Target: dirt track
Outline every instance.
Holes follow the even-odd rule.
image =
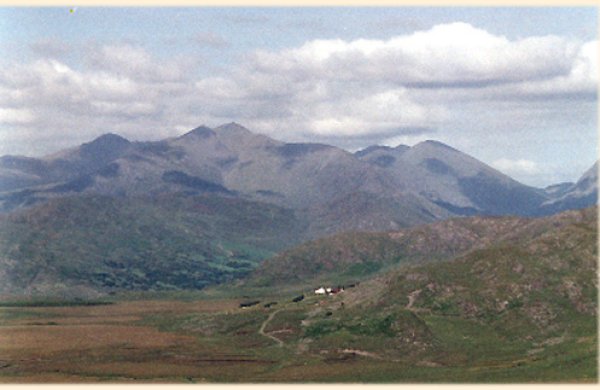
[[[281,348],[284,344],[281,340],[271,335],[264,332],[265,329],[269,322],[273,319],[276,314],[282,310],[283,309],[278,309],[270,314],[268,318],[263,322],[259,330],[260,334],[273,340],[278,343],[278,344]]]

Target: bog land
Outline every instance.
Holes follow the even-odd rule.
[[[0,308],[0,383],[76,382],[142,382],[146,383],[257,382],[367,382],[371,383],[400,382],[595,382],[597,378],[597,340],[594,321],[576,323],[569,335],[537,337],[511,337],[512,329],[498,329],[493,325],[405,306],[384,317],[374,313],[363,313],[357,321],[353,300],[360,299],[359,288],[328,297],[310,295],[300,302],[292,302],[293,296],[272,296],[249,308],[240,308],[241,299],[174,299],[166,295],[160,299],[118,299],[110,304],[78,305],[13,305]],[[394,346],[400,333],[406,340]]]

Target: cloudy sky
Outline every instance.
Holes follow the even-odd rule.
[[[475,157],[528,185],[540,186],[575,180],[597,160],[597,94],[598,72],[597,9],[589,7],[569,8],[405,8],[55,8],[0,8],[0,154],[40,156],[88,141],[106,132],[115,132],[133,140],[152,140],[179,135],[199,125],[215,126],[233,121],[277,139],[292,142],[325,142],[353,151],[374,144],[414,144],[430,138],[444,142]]]

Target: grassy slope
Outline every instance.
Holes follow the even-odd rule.
[[[495,232],[497,240],[491,240],[446,262],[409,266],[390,271],[332,298],[318,298],[310,295],[302,304],[305,309],[287,308],[276,315],[281,319],[270,330],[294,330],[287,340],[306,346],[307,351],[330,362],[345,361],[344,350],[372,354],[370,364],[378,368],[349,371],[341,370],[319,379],[329,381],[359,380],[372,381],[469,381],[488,382],[543,381],[597,381],[597,208],[573,211],[549,218],[529,220],[489,219],[487,228],[485,219],[466,220],[466,224],[476,223],[482,235]],[[397,365],[407,364],[411,369],[398,370]],[[498,229],[497,223],[503,223],[507,228]]]
[[[215,196],[186,197],[174,195],[166,195],[156,199],[146,198],[127,199],[96,196],[73,197],[56,200],[36,208],[0,219],[0,275],[5,290],[11,286],[24,289],[36,284],[42,293],[58,288],[82,285],[94,289],[143,289],[198,288],[210,283],[221,282],[244,275],[254,268],[257,262],[299,238],[299,227],[292,212],[271,205]]]
[[[454,219],[387,233],[371,233],[355,232],[345,233],[304,243],[263,262],[258,269],[254,271],[247,283],[248,286],[267,286],[275,284],[300,284],[320,280],[337,283],[343,283],[348,280],[359,279],[400,264],[413,264],[432,261],[446,260],[474,248],[487,245],[498,238],[529,224],[529,220],[521,218],[501,217],[488,218],[473,217]]]

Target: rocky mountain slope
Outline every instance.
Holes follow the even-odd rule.
[[[385,234],[363,233],[345,234],[304,244],[263,264],[248,281],[266,282],[267,288],[257,288],[261,284],[235,285],[244,291],[268,294],[284,291],[289,295],[275,307],[257,307],[235,315],[219,316],[218,324],[236,320],[251,333],[252,316],[269,317],[265,332],[281,342],[297,355],[309,356],[323,366],[344,362],[327,374],[327,380],[335,381],[347,377],[366,379],[420,381],[493,382],[597,380],[598,240],[598,209],[593,207],[540,218],[498,217],[473,217],[444,221],[417,228],[405,229]],[[313,288],[347,284],[345,290],[329,296],[314,294]],[[376,373],[365,374],[355,362],[377,365]],[[190,329],[207,329],[204,317],[189,325]],[[347,271],[356,266],[363,267],[358,274],[349,275]],[[290,298],[303,292],[304,298],[300,303]],[[350,375],[336,372],[350,365]],[[350,275],[355,282],[346,284]]]
[[[432,202],[446,209],[453,214],[464,215],[484,214],[489,215],[535,215],[537,206],[548,198],[545,192],[523,185],[479,161],[453,148],[435,141],[425,141],[410,148],[402,145],[396,148],[372,147],[356,153],[359,158],[384,169],[387,174],[405,191],[422,195]]]
[[[588,233],[594,231],[597,220],[596,207],[587,209],[565,212],[550,217],[538,218],[506,217],[479,217],[457,218],[400,230],[387,232],[359,232],[345,233],[304,243],[263,262],[250,276],[247,285],[266,286],[281,284],[296,284],[300,285],[319,281],[338,284],[362,278],[402,266],[450,261],[473,252],[489,250],[504,246],[521,246],[546,237],[559,237],[566,231],[577,231],[576,227],[583,224],[587,227],[585,239],[589,240]],[[588,248],[577,248],[571,243],[556,253],[574,252],[568,256],[588,256],[592,260],[594,255]],[[587,247],[596,243],[586,242]],[[573,240],[584,239],[575,236]]]
[[[526,370],[544,372],[548,364],[561,368],[556,371],[573,370],[594,379],[597,374],[597,315],[598,305],[597,254],[597,207],[537,220],[474,220],[494,230],[504,224],[509,229],[499,228],[506,236],[454,256],[449,261],[396,268],[327,299],[317,298],[319,305],[300,317],[305,327],[301,343],[308,344],[310,351],[356,351],[365,357],[412,362],[413,366],[442,367],[461,366],[506,369],[505,381]],[[289,328],[291,323],[284,323],[274,330]],[[488,380],[489,373],[480,377],[480,381]],[[530,374],[530,380],[536,381],[535,374]]]
[[[346,230],[379,230],[413,225],[458,215],[536,215],[557,212],[570,207],[584,207],[594,203],[592,198],[583,196],[581,185],[569,191],[579,200],[574,203],[564,191],[547,191],[526,186],[461,152],[439,142],[426,141],[411,147],[401,145],[395,148],[373,146],[353,154],[329,145],[304,143],[285,143],[251,132],[234,122],[214,129],[202,126],[179,137],[155,142],[130,142],[114,134],[107,134],[87,144],[40,159],[10,156],[0,158],[0,207],[6,212],[57,197],[83,193],[125,196],[150,195],[183,190],[232,194],[243,198],[267,202],[304,212],[316,221],[315,236]],[[595,188],[597,176],[588,177],[591,186]]]

